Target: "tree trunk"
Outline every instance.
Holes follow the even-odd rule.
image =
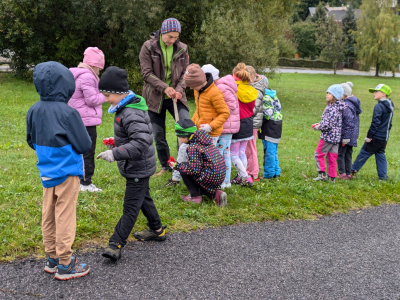
[[[379,77],[379,69],[380,65],[378,62],[376,65],[376,71],[375,76],[378,77]]]
[[[337,62],[336,64],[335,62],[333,63],[334,75],[336,75]]]

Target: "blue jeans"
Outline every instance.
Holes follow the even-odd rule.
[[[262,143],[263,143],[264,155],[264,172],[263,176],[266,180],[275,176],[280,176],[281,168],[280,170],[279,164],[278,155],[277,157],[278,144],[263,140]]]
[[[225,184],[229,184],[230,183],[231,171],[231,164],[232,166],[231,160],[230,145],[231,147],[232,134],[221,134],[218,141],[217,146],[224,160],[226,168],[226,174],[224,182]]]
[[[375,155],[377,170],[379,179],[387,179],[387,164],[386,157],[385,153],[375,153]],[[365,148],[366,144],[364,144],[359,153],[355,161],[352,166],[352,171],[354,171],[359,172],[359,171],[370,157],[373,155],[365,150]]]

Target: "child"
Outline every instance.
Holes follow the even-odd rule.
[[[85,264],[78,264],[72,253],[71,247],[75,238],[76,222],[76,205],[79,192],[80,181],[83,177],[83,163],[82,154],[87,152],[91,146],[91,140],[78,112],[67,104],[75,90],[75,82],[72,73],[65,67],[59,63],[51,61],[39,64],[34,68],[33,79],[37,91],[40,96],[40,101],[36,103],[29,109],[26,120],[27,126],[27,142],[31,148],[35,150],[38,158],[37,166],[39,170],[43,187],[42,232],[45,251],[48,256],[44,271],[55,274],[56,279],[65,280],[84,276],[90,272],[90,267]]]
[[[205,195],[211,199],[215,199],[217,205],[222,206],[227,205],[227,196],[225,192],[218,190],[225,177],[225,167],[223,159],[218,150],[214,145],[208,133],[203,130],[198,130],[194,123],[189,119],[182,119],[177,122],[175,126],[176,134],[182,144],[189,144],[186,151],[188,159],[187,162],[179,163],[169,161],[170,167],[180,172],[182,178],[190,193],[188,196],[180,196],[185,201],[197,203],[202,203],[202,195]]]
[[[226,168],[226,175],[224,181],[221,185],[221,189],[230,188],[231,186],[230,180],[231,174],[231,154],[230,149],[232,137],[232,134],[237,133],[240,128],[240,119],[238,99],[236,94],[238,90],[236,82],[232,75],[228,75],[221,78],[219,78],[219,70],[209,64],[202,67],[202,68],[205,73],[211,73],[215,84],[222,92],[224,96],[224,99],[230,111],[230,115],[226,122],[223,125],[223,131],[218,140],[217,147],[224,159]]]
[[[232,136],[231,153],[232,161],[238,172],[237,176],[232,181],[233,184],[239,184],[242,186],[253,186],[253,179],[247,172],[247,158],[245,152],[248,141],[253,140],[253,111],[258,93],[256,89],[250,86],[251,77],[249,73],[246,69],[246,65],[244,63],[240,63],[233,69],[233,76],[238,86],[238,90],[237,95],[239,100],[240,120],[240,130]]]
[[[216,86],[213,81],[213,76],[209,73],[205,74],[198,64],[192,64],[187,67],[187,69],[183,79],[188,87],[194,90],[194,94],[196,103],[196,110],[191,120],[194,122],[198,129],[206,131],[211,137],[214,146],[216,146],[219,138],[223,130],[223,125],[229,117],[230,115],[229,109],[224,100],[224,95]]]
[[[247,164],[247,173],[251,176],[254,181],[259,181],[258,174],[259,176],[259,168],[257,150],[257,133],[261,127],[263,123],[263,107],[265,91],[268,86],[268,79],[264,76],[257,74],[255,70],[252,66],[247,66],[246,69],[249,73],[251,77],[251,86],[257,90],[258,94],[253,111],[253,140],[248,141],[246,150]]]
[[[262,140],[264,152],[264,169],[263,178],[268,179],[280,177],[281,170],[279,166],[279,162],[277,152],[282,133],[282,120],[281,105],[279,100],[276,95],[276,90],[265,89],[265,93],[263,107],[263,120],[261,129],[257,137]]]
[[[135,94],[129,90],[126,71],[117,67],[108,67],[104,73],[99,83],[99,89],[104,95],[107,102],[111,104],[108,113],[116,112],[114,123],[114,134],[115,148],[101,153],[96,157],[112,162],[117,161],[118,169],[122,176],[126,178],[126,187],[123,214],[115,228],[114,232],[109,241],[109,245],[101,256],[115,261],[121,258],[121,248],[125,246],[129,235],[134,226],[140,209],[147,218],[149,229],[145,231],[135,233],[134,237],[142,241],[165,241],[165,226],[162,226],[156,207],[150,195],[149,182],[150,176],[154,174],[156,169],[156,163],[155,150],[153,145],[152,128],[149,116],[147,112],[148,108],[144,98]]]
[[[385,153],[387,143],[392,125],[392,121],[394,108],[394,104],[389,97],[392,92],[391,88],[388,86],[380,83],[375,89],[371,88],[369,92],[374,94],[374,99],[378,101],[374,108],[373,116],[371,125],[365,139],[365,143],[361,149],[352,167],[352,175],[354,176],[362,167],[371,155],[375,154],[378,176],[380,180],[388,180],[387,171],[387,163]]]
[[[95,168],[95,153],[97,134],[96,126],[100,125],[102,120],[102,105],[105,101],[104,95],[99,92],[98,88],[99,78],[98,76],[100,71],[104,68],[105,60],[103,52],[96,47],[90,47],[85,50],[84,55],[83,62],[79,64],[77,68],[69,68],[75,79],[76,89],[69,102],[69,105],[78,111],[92,141],[92,145],[88,152],[83,155],[85,170],[85,176],[80,183],[80,191],[101,192],[102,190],[95,186],[92,182],[92,178]]]
[[[325,156],[327,156],[328,162],[328,175],[332,183],[334,183],[337,173],[336,161],[338,156],[338,146],[341,140],[342,116],[344,108],[344,102],[339,100],[343,97],[344,90],[338,83],[329,87],[326,95],[327,105],[323,113],[321,122],[313,125],[312,129],[321,131],[320,141],[315,153],[315,159],[318,172],[318,177],[314,178],[315,181],[327,181],[325,162]]]
[[[352,95],[352,88],[353,84],[350,82],[342,83],[341,85],[344,91],[344,98],[345,107],[343,113],[341,142],[339,146],[338,160],[337,158],[339,173],[339,178],[346,180],[351,178],[351,174],[352,158],[353,147],[357,147],[357,142],[359,134],[359,115],[362,111],[360,105],[360,100],[356,97]]]

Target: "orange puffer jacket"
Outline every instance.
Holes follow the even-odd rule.
[[[230,112],[228,107],[224,100],[224,95],[217,87],[214,83],[211,74],[206,73],[207,81],[207,85],[203,87],[200,91],[194,91],[194,93],[196,104],[196,110],[192,118],[192,120],[198,129],[202,124],[209,124],[213,130],[209,133],[211,137],[215,137],[220,136],[223,130],[223,125],[230,116]]]

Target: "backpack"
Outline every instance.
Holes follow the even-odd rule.
[[[265,93],[263,104],[263,115],[264,119],[277,121],[282,120],[281,104],[277,96],[276,97],[276,92],[277,91],[266,88]]]

